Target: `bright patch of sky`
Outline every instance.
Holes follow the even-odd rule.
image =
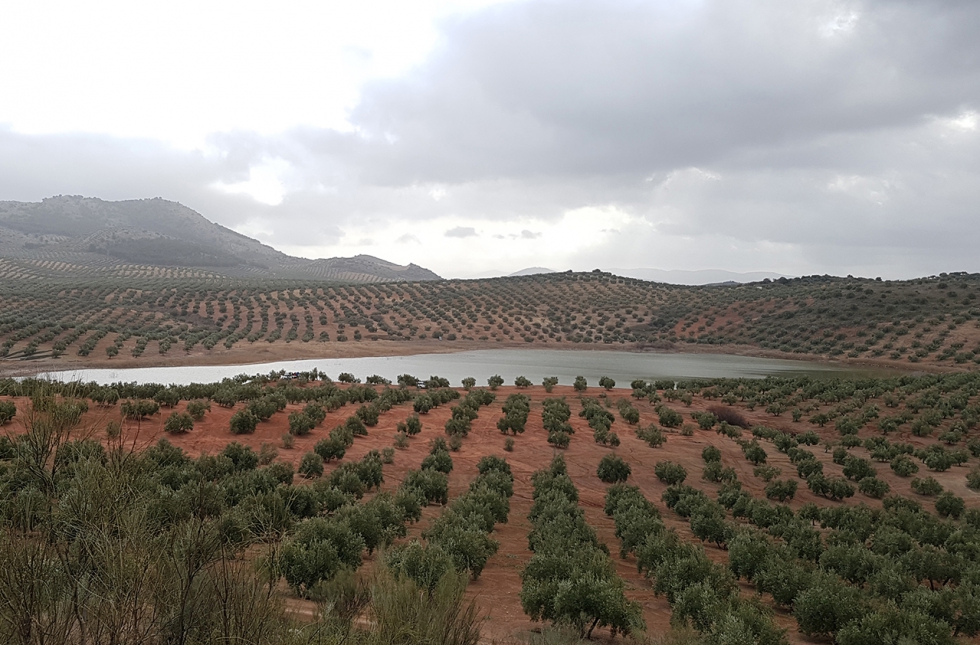
[[[33,0],[5,3],[0,22],[0,122],[17,132],[39,134],[82,132],[157,139],[179,147],[204,148],[210,133],[240,130],[269,134],[300,126],[349,130],[348,112],[357,102],[363,85],[372,80],[397,76],[424,60],[439,40],[439,21],[492,4],[500,0],[423,0],[411,2],[384,0],[281,0],[273,3],[250,0],[176,0],[137,2],[130,0]]]

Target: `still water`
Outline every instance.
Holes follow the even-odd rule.
[[[394,381],[398,375],[407,373],[422,378],[436,375],[447,378],[456,386],[464,377],[475,377],[478,384],[485,384],[488,377],[498,374],[510,385],[519,374],[539,385],[544,377],[557,376],[561,384],[569,386],[577,375],[585,376],[591,386],[602,376],[609,376],[617,382],[617,387],[628,387],[632,379],[753,378],[808,375],[821,377],[881,375],[877,372],[844,369],[836,366],[810,362],[716,354],[638,353],[598,351],[501,349],[471,351],[446,354],[426,354],[403,356],[300,360],[243,365],[154,367],[121,369],[91,369],[48,373],[43,375],[57,380],[108,383],[119,382],[151,382],[169,384],[181,384],[214,382],[243,373],[250,375],[282,370],[289,372],[310,371],[315,367],[335,379],[341,372],[349,372],[362,379],[375,374]]]

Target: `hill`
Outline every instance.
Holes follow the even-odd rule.
[[[2,279],[0,285],[0,356],[8,360],[60,357],[82,364],[108,360],[141,364],[172,361],[249,362],[295,357],[386,354],[502,347],[605,348],[727,352],[879,363],[899,366],[968,368],[980,363],[980,275],[948,274],[906,281],[813,276],[744,285],[691,287],[660,284],[595,272],[568,272],[496,279],[341,284],[315,279],[295,280],[147,277],[86,279]],[[11,276],[0,259],[0,276]]]
[[[767,279],[772,280],[778,279],[785,276],[775,273],[767,272],[755,272],[741,273],[729,271],[708,269],[700,270],[666,270],[651,268],[642,268],[624,269],[614,268],[609,271],[618,275],[652,281],[674,284],[696,286],[744,284],[754,282],[760,282]]]
[[[439,275],[416,265],[401,266],[370,256],[312,260],[289,256],[269,246],[208,220],[197,212],[178,203],[157,198],[114,202],[76,196],[57,196],[36,203],[0,202],[0,257],[6,262],[8,270],[15,269],[28,276],[58,277],[64,275],[100,277],[124,276],[313,278],[350,282],[373,282],[393,280],[438,280]]]

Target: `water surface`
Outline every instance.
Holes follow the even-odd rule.
[[[436,375],[448,378],[453,385],[458,385],[464,377],[475,377],[478,384],[485,384],[488,377],[498,374],[510,385],[521,374],[537,385],[547,376],[557,376],[561,384],[570,385],[577,375],[585,376],[591,386],[602,376],[609,376],[617,382],[617,387],[628,387],[632,379],[749,378],[808,375],[818,377],[881,375],[867,370],[845,369],[837,366],[812,362],[718,354],[640,353],[594,350],[492,349],[443,354],[299,360],[244,365],[155,367],[116,369],[87,369],[48,373],[43,375],[58,380],[94,381],[103,384],[118,382],[151,382],[171,384],[207,383],[244,373],[250,375],[282,370],[289,372],[310,371],[315,367],[333,378],[345,371],[362,378],[376,374],[394,381],[398,375],[406,373],[422,378]]]

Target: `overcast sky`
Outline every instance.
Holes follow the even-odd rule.
[[[294,255],[322,257],[368,253],[400,263],[415,262],[450,278],[528,268],[578,269],[643,267],[903,277],[980,267],[980,2],[787,0],[555,1],[432,0],[282,1],[271,2],[176,0],[162,2],[33,0],[6,5],[0,25],[0,199],[33,201],[56,194],[79,194],[110,199],[161,197],[181,202],[207,217]]]

